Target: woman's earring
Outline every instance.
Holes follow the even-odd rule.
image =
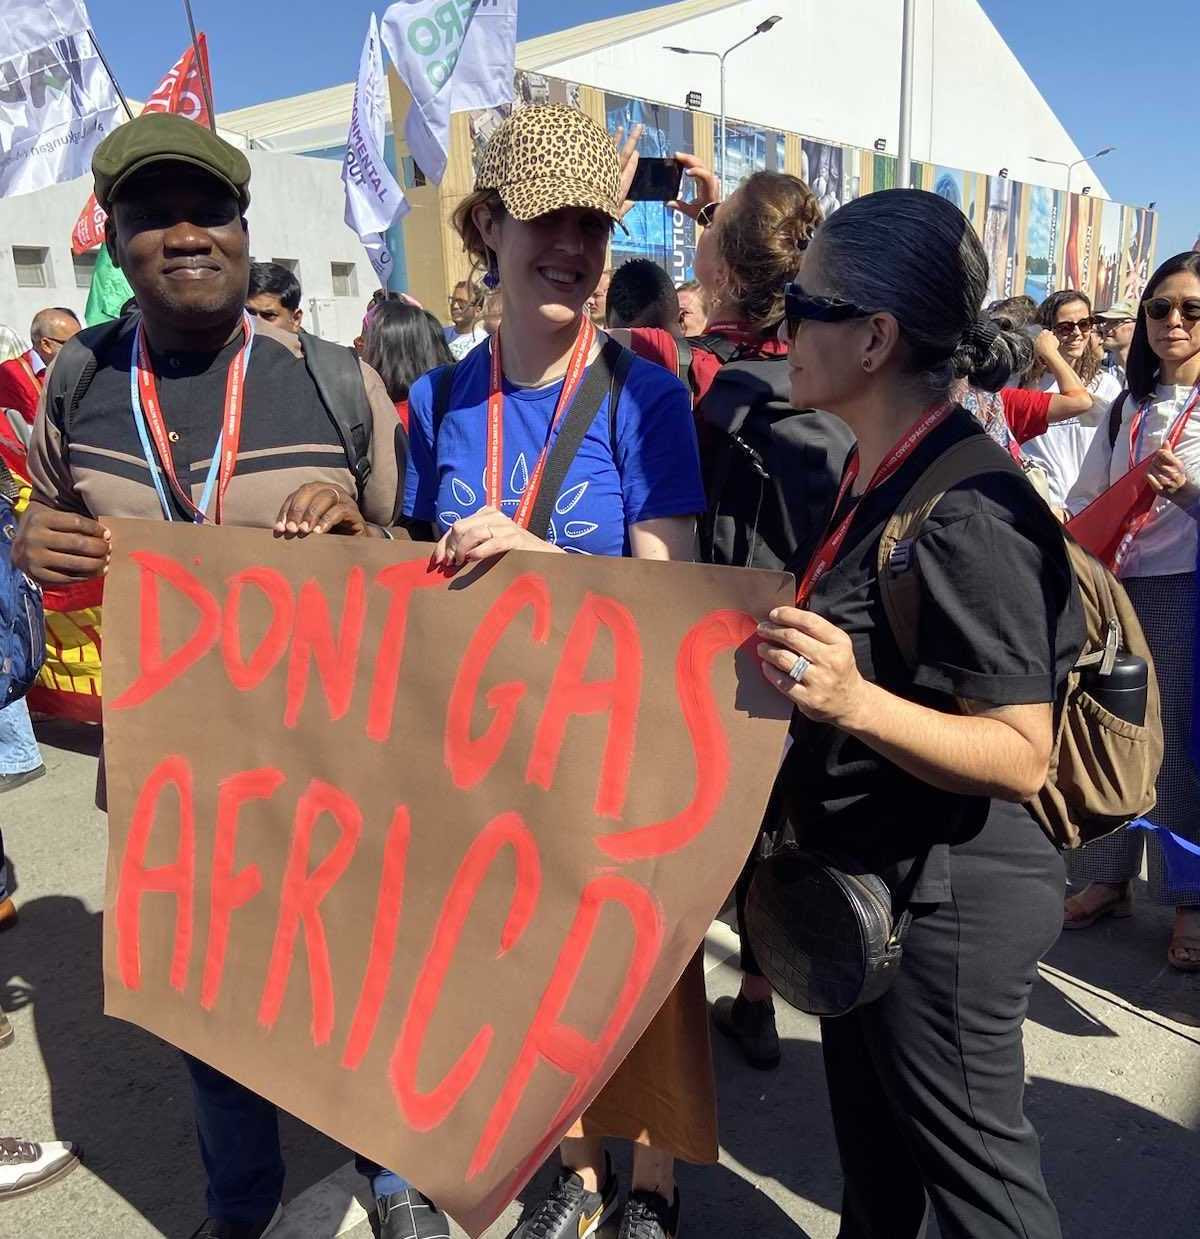
[[[488,250],[488,268],[482,279],[483,285],[490,291],[495,291],[498,287],[500,283],[500,277],[497,260],[495,254]]]
[[[872,363],[869,358],[865,358],[862,362],[862,366],[863,370],[869,372],[872,368]]]

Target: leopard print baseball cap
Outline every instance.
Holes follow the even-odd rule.
[[[590,207],[620,221],[620,166],[613,141],[601,126],[581,110],[563,104],[525,106],[513,112],[490,136],[476,179],[476,190],[496,190],[510,215],[525,222],[564,207]]]

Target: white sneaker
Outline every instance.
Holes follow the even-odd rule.
[[[58,1181],[80,1165],[80,1149],[70,1142],[51,1142],[37,1143],[12,1137],[0,1137],[0,1201],[23,1195]]]

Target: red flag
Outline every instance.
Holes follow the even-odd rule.
[[[1147,477],[1152,457],[1148,457],[1124,475],[1065,525],[1066,529],[1078,543],[1093,554],[1111,570],[1115,570],[1117,553],[1126,534],[1152,507],[1158,496],[1149,484]]]
[[[142,113],[165,112],[178,114],[204,125],[211,123],[203,84],[211,82],[205,34],[200,34],[197,41],[201,58],[198,65],[195,49],[190,45],[143,106]],[[106,216],[92,195],[79,217],[72,234],[72,251],[76,256],[98,247],[103,241]]]

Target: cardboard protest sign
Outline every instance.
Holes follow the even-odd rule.
[[[284,543],[263,532],[117,520],[106,592],[105,709],[110,837],[104,952],[107,1012],[149,1029],[414,1182],[476,1235],[496,1218],[623,1059],[674,985],[734,882],[758,828],[785,740],[787,705],[763,680],[754,651],[754,621],[795,595],[787,574],[530,553],[450,578],[428,569],[429,546],[327,537]]]

